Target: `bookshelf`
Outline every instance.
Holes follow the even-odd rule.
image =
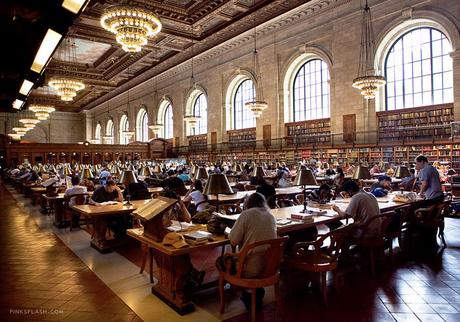
[[[233,130],[227,131],[229,147],[232,149],[255,148],[256,144],[256,128],[246,128],[248,129]]]
[[[413,142],[422,141],[433,142],[451,139],[451,124],[454,120],[453,115],[453,104],[442,104],[437,105],[392,111],[380,112],[377,113],[379,129],[379,142],[385,142],[408,141]]]
[[[207,134],[200,134],[202,135],[197,135],[189,136],[187,137],[189,145],[189,151],[206,151],[207,149]]]
[[[299,146],[313,144],[317,144],[326,145],[331,142],[331,125],[330,118],[323,119],[313,120],[307,121],[286,123],[285,126],[286,142],[288,146]]]

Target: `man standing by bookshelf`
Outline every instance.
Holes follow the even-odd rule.
[[[444,200],[444,193],[443,195],[439,174],[437,169],[428,163],[428,159],[423,155],[420,155],[415,158],[416,165],[416,169],[418,172],[418,177],[421,181],[420,192],[420,196],[424,198],[423,207],[427,207],[442,201]]]

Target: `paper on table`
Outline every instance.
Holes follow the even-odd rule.
[[[239,218],[240,214],[230,215],[223,214],[218,212],[214,212],[213,214],[215,214],[221,217],[222,218],[226,219],[235,220],[235,221]]]
[[[172,225],[168,227],[166,227],[169,231],[178,232],[184,231],[188,229],[189,228],[194,226],[195,225],[191,223],[181,222],[173,220],[172,221]]]
[[[115,205],[119,203],[116,201],[107,201],[105,202],[101,202],[100,205]]]

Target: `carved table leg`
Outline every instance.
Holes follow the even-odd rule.
[[[106,237],[107,227],[107,219],[101,216],[94,216],[93,219],[94,235],[91,241],[91,246],[97,250],[102,253],[107,253],[112,251],[108,244]]]
[[[159,297],[177,312],[182,315],[194,311],[194,307],[191,301],[190,302],[191,289],[187,287],[187,284],[190,279],[190,275],[192,268],[190,257],[188,254],[177,256],[170,256],[157,251],[153,248],[153,252],[159,271],[158,281],[152,288],[152,293]]]

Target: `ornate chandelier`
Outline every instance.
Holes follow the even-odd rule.
[[[67,37],[64,41],[57,54],[57,58],[62,64],[64,73],[62,74],[51,77],[48,83],[49,86],[55,89],[63,101],[72,101],[77,94],[77,92],[85,88],[84,83],[72,76],[72,72],[75,72],[77,69],[76,65],[77,63],[76,48],[75,41],[72,37]]]
[[[162,131],[163,127],[163,125],[161,124],[154,124],[149,126],[149,129],[151,129],[153,133],[157,135]]]
[[[41,121],[37,119],[25,118],[24,119],[20,119],[19,122],[23,124],[26,128],[32,129]]]
[[[13,126],[12,131],[17,132],[15,133],[21,136],[25,135],[30,129],[25,127],[14,127]]]
[[[268,108],[268,103],[264,101],[253,100],[245,103],[245,105],[248,109],[249,108],[256,118],[260,117],[263,111]]]
[[[157,17],[152,13],[144,9],[131,6],[113,6],[106,9],[101,18],[100,22],[103,28],[115,34],[116,36],[116,40],[126,52],[139,52],[147,43],[147,38],[152,37],[159,33],[162,27],[161,23]]]
[[[57,93],[61,98],[62,101],[72,101],[77,94],[77,92],[85,88],[85,85],[80,80],[64,77],[52,77],[48,84],[57,91]]]
[[[367,99],[374,99],[378,88],[386,84],[385,78],[376,72],[373,66],[373,60],[375,44],[373,34],[372,19],[370,9],[366,0],[365,6],[363,10],[361,38],[361,44],[359,62],[358,76],[353,81],[352,87],[359,89],[362,95]]]
[[[22,135],[15,133],[9,133],[8,136],[12,138],[14,140],[20,140],[22,136]]]
[[[259,68],[258,54],[257,49],[257,36],[255,16],[254,17],[254,48],[253,55],[254,75],[256,80],[257,90],[252,100],[245,103],[245,106],[250,109],[253,114],[256,118],[259,118],[264,110],[268,108],[268,103],[263,100],[263,95],[261,83],[261,78],[258,72]],[[260,97],[257,100],[257,94]],[[253,3],[254,6],[254,0]]]
[[[55,108],[53,106],[45,105],[31,105],[30,107],[29,105],[29,110],[35,113],[35,117],[36,116],[38,120],[46,120],[49,116],[49,114],[55,111]]]
[[[184,117],[184,120],[188,123],[190,127],[195,127],[200,119],[200,116],[190,115],[188,115]]]

